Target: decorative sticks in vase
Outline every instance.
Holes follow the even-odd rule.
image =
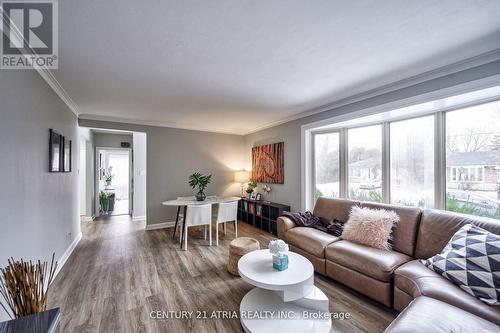
[[[42,263],[39,259],[35,265],[32,261],[26,262],[22,260],[16,261],[12,258],[8,260],[8,265],[4,268],[0,268],[0,294],[3,298],[4,302],[0,301],[0,304],[11,318],[17,318],[45,311],[47,304],[49,288],[52,282],[57,266],[54,252],[49,270],[47,270],[48,264],[46,261]]]

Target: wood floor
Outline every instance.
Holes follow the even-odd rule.
[[[132,222],[128,216],[120,216],[104,221],[82,222],[83,238],[54,282],[50,293],[49,306],[62,308],[61,332],[243,332],[238,319],[150,319],[151,311],[194,311],[193,316],[199,311],[238,311],[240,300],[253,287],[237,277],[231,276],[226,270],[228,245],[234,236],[232,226],[228,226],[228,233],[226,237],[221,234],[219,246],[208,247],[201,229],[191,228],[189,235],[189,251],[180,251],[178,241],[172,241],[173,228],[150,231],[144,231],[144,222]],[[349,312],[350,320],[333,320],[333,332],[382,332],[394,318],[394,312],[324,277],[316,275],[315,284],[329,296],[331,312]],[[243,223],[238,223],[239,236],[250,236],[259,240],[263,248],[273,236]]]

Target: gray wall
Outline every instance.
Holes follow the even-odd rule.
[[[133,138],[132,134],[120,134],[116,133],[116,134],[103,133],[96,132],[94,135],[94,147],[106,147],[121,148],[121,142],[127,142],[130,144],[130,148],[132,148]]]
[[[487,64],[445,76],[391,92],[350,104],[341,107],[289,122],[245,136],[245,148],[246,166],[251,168],[251,148],[258,145],[283,141],[285,142],[285,183],[281,185],[275,184],[270,184],[272,191],[268,198],[270,200],[291,205],[292,210],[297,211],[301,209],[301,126],[310,123],[384,104],[439,90],[491,76],[500,74],[500,60]]]
[[[229,195],[239,195],[239,185],[233,182],[235,170],[243,169],[244,163],[244,140],[242,136],[160,127],[79,119],[80,126],[95,128],[112,129],[127,131],[146,132],[147,138],[147,225],[175,221],[176,208],[162,206],[161,202],[170,199],[174,199],[178,196],[194,195],[194,191],[187,185],[188,176],[195,171],[213,174],[213,179],[206,191],[208,195],[215,194],[228,196]],[[95,145],[99,145],[96,138]]]
[[[9,257],[28,259],[49,260],[54,251],[59,259],[80,232],[79,213],[77,162],[79,153],[77,118],[34,70],[0,70],[0,170],[0,211],[2,212],[0,238],[0,266],[5,266]],[[49,131],[51,127],[73,141],[73,173],[48,173]],[[4,312],[0,309],[0,321],[7,318]]]

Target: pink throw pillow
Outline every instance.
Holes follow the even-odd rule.
[[[342,239],[369,246],[375,248],[385,250],[391,250],[390,242],[392,229],[395,223],[399,222],[399,217],[395,212],[381,209],[371,209],[367,208],[353,207],[351,210],[349,218],[344,227],[341,237]]]

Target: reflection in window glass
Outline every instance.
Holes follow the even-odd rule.
[[[349,198],[363,201],[382,202],[382,125],[378,125],[348,130],[348,192]]]
[[[446,210],[495,218],[500,219],[500,102],[495,102],[446,113]]]
[[[315,200],[320,196],[333,197],[339,197],[339,133],[335,132],[336,133],[314,134],[314,141],[315,163],[314,169],[315,171],[315,192],[314,196]]]
[[[391,202],[396,204],[426,208],[433,207],[434,200],[434,116],[419,118],[390,123],[391,196]]]

